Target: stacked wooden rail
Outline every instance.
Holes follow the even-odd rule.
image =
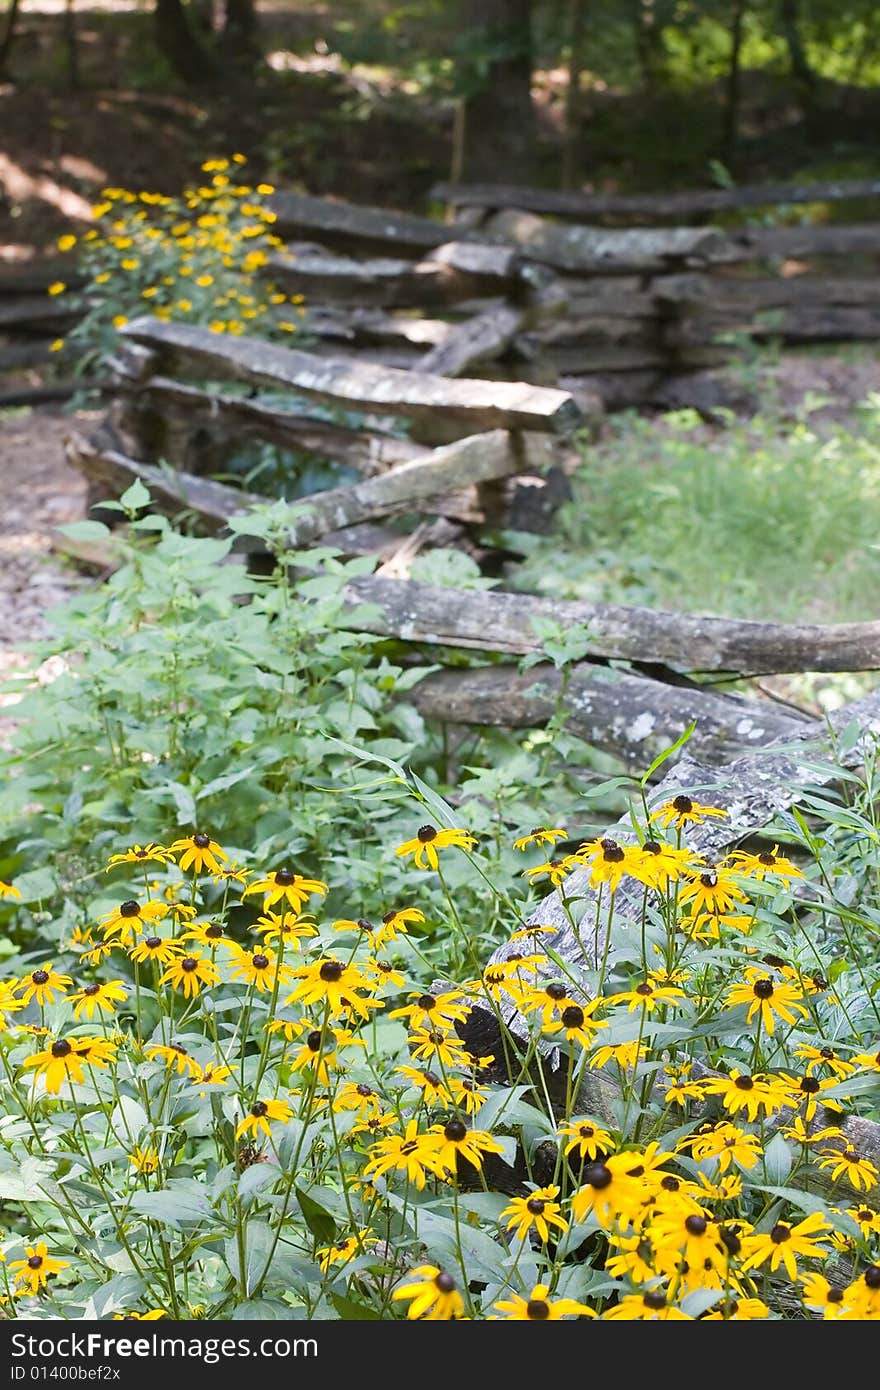
[[[47,399],[68,394],[67,390],[54,392],[51,387],[32,384],[25,375],[32,369],[44,369],[52,360],[51,344],[64,334],[75,322],[80,310],[75,298],[69,294],[51,296],[48,288],[55,283],[76,284],[77,277],[69,259],[54,258],[20,264],[0,264],[0,405],[26,403],[28,399]]]
[[[484,375],[530,379],[572,390],[589,411],[598,399],[609,408],[644,403],[703,403],[712,387],[705,374],[737,358],[743,336],[795,345],[880,338],[880,220],[849,225],[751,226],[737,230],[702,224],[705,216],[735,209],[866,199],[880,200],[880,181],[851,181],[802,187],[772,186],[648,197],[563,194],[507,186],[454,189],[440,184],[433,193],[458,208],[457,221],[445,222],[292,193],[276,194],[277,228],[288,241],[266,272],[306,299],[317,351],[455,375],[478,369]],[[643,224],[683,215],[691,219],[685,227]],[[638,216],[643,225],[601,225],[607,220],[630,222]]]

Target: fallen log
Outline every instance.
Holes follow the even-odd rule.
[[[450,328],[444,340],[421,358],[419,365],[421,371],[448,377],[460,376],[473,366],[501,355],[512,342],[524,321],[524,312],[510,305],[484,312]]]
[[[363,576],[350,582],[345,591],[355,604],[370,603],[376,610],[366,630],[407,641],[517,655],[541,652],[540,624],[548,623],[567,629],[578,624],[587,628],[587,655],[608,659],[659,662],[681,672],[729,672],[747,675],[810,671],[847,671],[880,669],[880,621],[828,625],[778,624],[583,601],[553,600],[520,593],[459,591],[453,588]]]
[[[284,237],[308,235],[335,248],[372,252],[385,250],[390,246],[413,253],[425,252],[449,240],[450,224],[388,209],[354,204],[340,200],[280,191],[267,200],[277,218],[272,230]],[[475,234],[456,227],[456,236],[464,240]]]
[[[801,721],[766,701],[696,689],[682,688],[622,671],[582,664],[572,667],[564,681],[562,673],[549,664],[539,664],[523,674],[509,666],[493,666],[477,670],[447,670],[429,674],[411,689],[408,698],[423,715],[443,722],[520,728],[545,726],[557,712],[561,698],[565,711],[565,729],[594,747],[618,755],[630,768],[644,768],[696,720],[696,727],[687,747],[711,765],[722,764],[743,750],[798,731]]]
[[[664,333],[664,342],[677,350],[679,361],[683,352],[690,358],[693,350],[718,341],[721,334],[740,333],[759,340],[780,339],[793,344],[815,342],[873,341],[880,338],[880,304],[868,304],[863,306],[804,303],[788,303],[756,310],[744,306],[741,312],[733,306],[726,310],[688,314],[670,322]]]
[[[424,259],[416,263],[392,258],[356,259],[334,255],[320,248],[298,249],[294,246],[287,252],[270,255],[263,270],[264,275],[294,293],[304,294],[308,302],[346,303],[392,307],[443,305],[482,295],[516,291],[520,255],[514,247],[445,242]]]
[[[463,434],[495,428],[568,433],[582,423],[581,412],[567,393],[520,383],[498,383],[467,379],[454,380],[432,375],[339,362],[252,339],[214,334],[204,329],[146,318],[137,320],[120,331],[127,339],[158,350],[164,375],[242,380],[258,385],[283,388],[341,406],[429,422],[438,421],[457,428]]]
[[[458,207],[495,208],[513,206],[532,212],[588,220],[596,216],[660,218],[686,217],[747,208],[843,201],[880,196],[880,179],[838,180],[796,185],[784,184],[744,185],[727,189],[712,189],[665,193],[611,194],[555,191],[522,186],[479,184],[464,185],[444,182],[433,185],[431,199]]]
[[[422,510],[437,515],[450,505],[457,517],[468,508],[475,486],[513,476],[523,469],[524,456],[517,440],[504,431],[496,431],[459,440],[362,482],[315,493],[290,505],[298,510],[287,532],[291,545],[305,545],[340,530],[377,517]],[[149,488],[157,510],[173,515],[184,509],[194,512],[201,531],[211,534],[225,529],[231,517],[273,500],[184,472],[142,463],[112,449],[101,449],[77,436],[68,445],[68,461],[88,476],[93,494],[115,498],[137,479]],[[235,549],[260,549],[250,537],[236,537]],[[458,488],[468,496],[449,501]]]
[[[671,267],[715,263],[731,259],[728,238],[717,229],[684,227],[653,229],[606,229],[599,227],[569,227],[547,222],[529,213],[507,208],[490,219],[487,229],[496,237],[515,244],[524,256],[564,271],[629,275],[661,272]]]
[[[860,254],[873,256],[880,253],[880,223],[856,225],[809,225],[794,227],[756,228],[730,233],[730,260],[748,260],[762,258],[800,258],[816,256],[847,257]]]

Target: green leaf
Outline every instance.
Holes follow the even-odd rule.
[[[309,1229],[318,1241],[323,1245],[330,1245],[335,1241],[336,1223],[334,1218],[305,1191],[297,1186],[296,1194],[303,1217]]]
[[[209,782],[196,794],[195,801],[200,801],[211,795],[215,794],[237,784],[255,771],[257,764],[250,764],[243,768],[237,769],[213,779]]]
[[[120,498],[121,505],[127,512],[137,512],[151,503],[151,494],[141,480],[136,478]]]
[[[670,757],[682,747],[691,737],[696,727],[696,719],[687,727],[673,744],[658,754],[640,780],[642,787],[646,786],[654,772]]]
[[[329,1293],[330,1301],[342,1320],[380,1320],[381,1315],[377,1310],[341,1294]]]
[[[55,528],[60,534],[76,541],[90,543],[107,541],[114,535],[109,527],[103,523],[92,520],[85,520],[61,525]]]
[[[216,1218],[203,1185],[191,1179],[171,1179],[166,1188],[155,1191],[135,1193],[130,1202],[131,1209],[152,1220],[176,1229],[180,1229]]]

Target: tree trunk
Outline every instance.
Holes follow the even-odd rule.
[[[644,88],[650,92],[662,84],[665,67],[665,55],[662,26],[658,24],[655,9],[656,0],[633,0],[633,15],[636,49]]]
[[[0,41],[0,78],[4,74],[16,33],[19,10],[20,0],[12,0],[3,37]]]
[[[780,0],[780,24],[788,50],[791,72],[803,101],[808,101],[815,89],[817,76],[809,64],[800,31],[799,0]]]
[[[470,42],[458,74],[464,98],[464,138],[462,156],[462,176],[467,180],[528,182],[534,171],[535,122],[531,94],[532,39],[531,32],[531,0],[463,0],[462,11],[463,28]]]
[[[74,0],[65,0],[64,25],[64,37],[69,88],[76,91],[80,85],[79,62],[76,27],[74,11]]]
[[[741,61],[744,21],[748,0],[735,0],[732,18],[731,33],[731,51],[727,77],[721,146],[722,160],[729,169],[736,155],[741,91]]]
[[[226,0],[224,25],[220,41],[220,49],[224,59],[230,66],[250,69],[262,60],[262,51],[259,34],[259,23],[254,0]]]
[[[584,55],[586,0],[569,0],[568,31],[569,50],[564,121],[564,142],[562,176],[562,187],[566,189],[573,188],[577,182],[580,148],[580,118],[581,112],[580,89]]]
[[[213,58],[196,38],[181,0],[157,0],[154,15],[154,35],[156,44],[175,75],[188,85],[204,85],[212,82],[217,76],[217,68]]]

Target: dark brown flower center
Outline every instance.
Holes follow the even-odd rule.
[[[43,1257],[39,1255],[34,1255],[28,1258],[27,1263],[28,1267],[33,1270],[37,1270],[40,1269],[43,1263]]]
[[[265,955],[261,953],[255,953],[252,957],[252,964],[255,969],[260,970],[264,970],[269,966],[270,962],[269,958]]]
[[[453,1118],[444,1126],[444,1134],[447,1140],[454,1142],[461,1142],[467,1134],[467,1128],[463,1122],[457,1118]]]
[[[43,985],[47,983],[50,977],[48,972],[42,969],[39,969],[32,972],[31,977],[32,982],[36,985]]]
[[[634,991],[637,994],[641,996],[651,996],[653,993],[653,988],[649,983],[643,982],[636,987]]]
[[[828,1290],[827,1297],[827,1302],[834,1304],[840,1303],[843,1299],[844,1295],[843,1290],[833,1288]]]
[[[563,983],[554,982],[545,987],[545,992],[550,999],[555,1001],[559,1001],[565,998],[567,993],[566,987]]]
[[[705,1217],[696,1214],[692,1214],[685,1219],[685,1227],[689,1234],[696,1236],[701,1236],[705,1234],[708,1223]]]
[[[223,933],[223,927],[218,924],[213,924],[205,928],[205,937],[211,940],[217,940],[221,938]]]
[[[425,1012],[429,1012],[436,1007],[436,1001],[435,997],[429,994],[423,994],[418,997],[416,1002],[419,1009]]]
[[[296,876],[292,870],[286,867],[283,867],[274,873],[274,881],[277,886],[282,887],[286,887],[293,884]]]
[[[210,836],[203,832],[198,832],[192,836],[192,842],[194,846],[201,850],[209,849],[210,843]]]
[[[64,1039],[59,1039],[53,1043],[50,1050],[52,1057],[58,1059],[66,1057],[71,1053],[72,1049],[71,1043]]]
[[[570,1005],[564,1009],[561,1015],[561,1020],[565,1028],[570,1029],[577,1029],[581,1028],[585,1020],[585,1016],[583,1011],[578,1005]]]
[[[605,838],[600,841],[604,862],[620,862],[624,860],[625,856],[625,851],[617,842],[610,838]]]
[[[652,1310],[659,1310],[666,1307],[666,1300],[665,1295],[659,1292],[649,1292],[643,1295],[643,1302],[644,1306]]]
[[[717,887],[718,883],[718,877],[715,870],[708,870],[700,875],[700,882],[705,888],[710,889]]]
[[[439,1076],[431,1071],[427,1070],[422,1073],[424,1080],[428,1086],[436,1088],[442,1084]]]
[[[197,958],[189,956],[184,958],[181,962],[181,969],[187,973],[191,973],[197,969],[199,963]]]
[[[387,925],[393,921],[397,914],[396,912],[392,910],[384,914],[382,918],[383,924]]]
[[[748,1091],[754,1088],[754,1082],[753,1077],[746,1075],[736,1077],[734,1084],[737,1089]]]
[[[741,1243],[737,1234],[731,1228],[721,1227],[719,1230],[719,1236],[723,1244],[731,1256],[737,1255],[741,1248]]]
[[[431,842],[437,837],[438,831],[431,825],[427,824],[420,827],[417,831],[417,837],[420,842],[424,844]]]
[[[756,980],[753,986],[753,993],[759,999],[765,1000],[771,998],[774,992],[774,987],[772,981],[766,978]]]
[[[646,840],[642,846],[643,852],[658,856],[662,851],[663,847],[660,842],[653,840]]]
[[[774,1226],[770,1232],[770,1237],[774,1244],[782,1244],[788,1241],[791,1236],[791,1228],[781,1223]]]
[[[583,1175],[587,1183],[595,1189],[601,1190],[609,1186],[613,1180],[613,1175],[611,1171],[604,1163],[594,1162],[586,1166]]]
[[[547,1320],[550,1316],[550,1307],[546,1300],[540,1299],[530,1299],[527,1303],[526,1311],[528,1319],[535,1320]]]
[[[307,1035],[306,1043],[307,1047],[313,1052],[317,1052],[321,1049],[323,1038],[322,1030],[314,1030]]]
[[[152,936],[145,939],[144,944],[149,950],[154,950],[162,944],[162,939],[156,936]]]
[[[777,861],[776,855],[769,851],[765,851],[758,855],[758,860],[764,867],[771,867],[775,865]]]
[[[821,1088],[821,1084],[818,1078],[804,1076],[800,1082],[800,1089],[802,1093],[809,1094],[814,1094],[819,1092]]]
[[[364,1083],[359,1083],[356,1088],[358,1094],[364,1097],[369,1097],[375,1094],[374,1090],[369,1086]]]
[[[334,983],[340,981],[343,971],[343,966],[338,962],[334,960],[324,961],[319,970],[319,978],[326,983]]]
[[[257,1118],[265,1116],[268,1110],[268,1106],[266,1102],[258,1101],[251,1106],[251,1115]]]
[[[680,1181],[672,1175],[668,1175],[662,1179],[660,1186],[665,1190],[673,1192],[678,1191],[680,1187]]]
[[[673,800],[672,805],[676,812],[680,814],[690,814],[693,810],[693,803],[691,798],[683,794],[679,794]]]
[[[445,1294],[449,1294],[453,1292],[456,1286],[454,1281],[450,1275],[444,1272],[440,1272],[435,1278],[435,1285],[439,1291]]]
[[[833,1049],[827,1046],[820,1049],[820,1055],[826,1060],[835,1060],[836,1055]]]
[[[526,1207],[529,1213],[537,1216],[543,1213],[546,1205],[544,1200],[536,1197],[527,1200]]]
[[[876,1265],[872,1265],[867,1268],[864,1274],[864,1280],[867,1286],[873,1290],[880,1289],[880,1266]]]
[[[119,906],[119,915],[126,918],[138,916],[140,912],[140,907],[137,901],[133,900],[127,900]]]
[[[373,931],[373,924],[367,919],[361,918],[363,919],[358,919],[356,924],[361,931],[368,933]]]
[[[92,983],[85,986],[82,992],[84,996],[92,997],[98,993],[100,989],[100,985],[96,983]]]

